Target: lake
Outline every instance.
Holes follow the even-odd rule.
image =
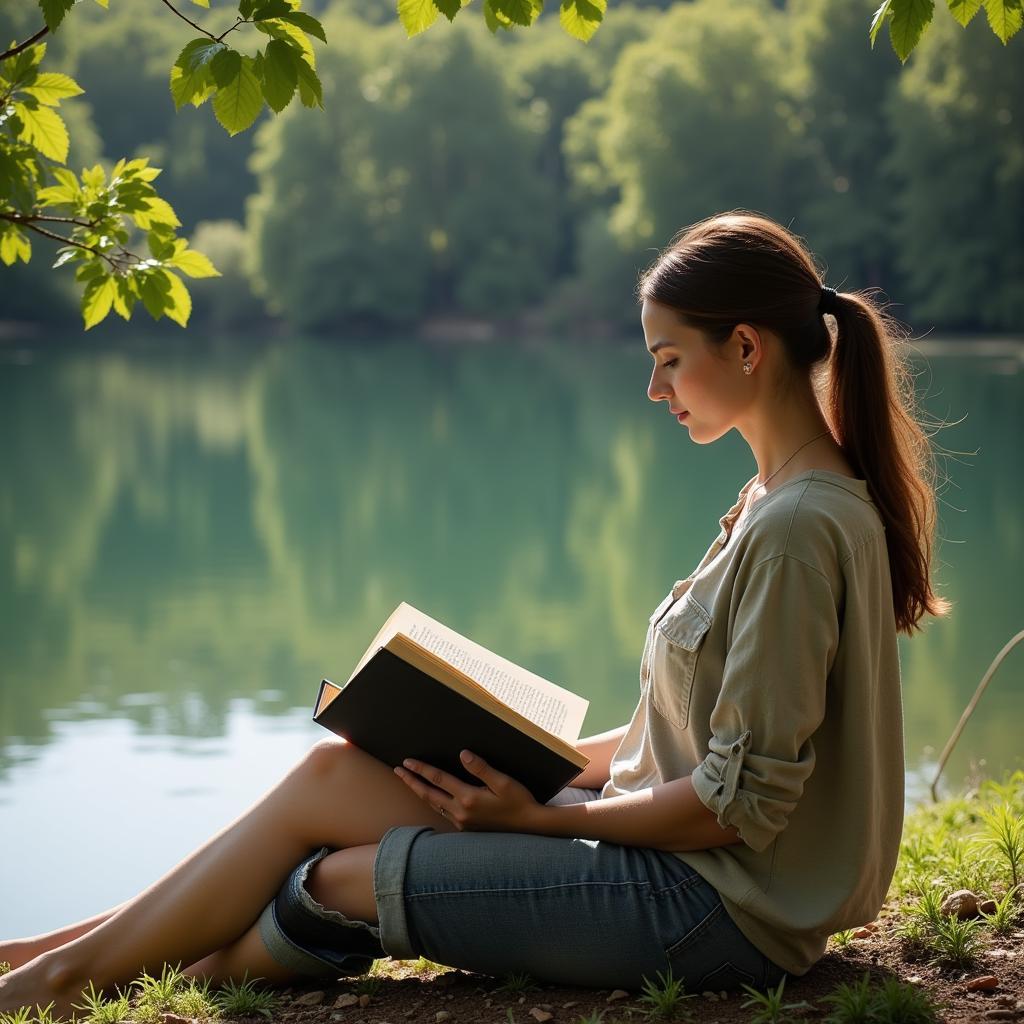
[[[737,433],[704,448],[645,394],[650,362],[639,335],[625,344],[434,345],[382,342],[344,345],[298,339],[240,345],[154,340],[0,345],[0,422],[5,447],[0,496],[0,937],[37,932],[92,914],[136,893],[250,804],[325,732],[309,721],[319,678],[345,679],[386,616],[403,600],[591,701],[584,735],[624,723],[637,705],[638,663],[649,613],[675,580],[689,573],[718,532],[718,520],[757,467]],[[923,410],[950,425],[935,435],[942,448],[937,584],[955,611],[901,644],[910,803],[924,798],[939,753],[991,659],[1024,624],[1024,459],[1024,341],[918,342],[914,366]],[[1022,767],[1024,644],[1008,657],[964,732],[943,779],[956,790],[970,777]]]

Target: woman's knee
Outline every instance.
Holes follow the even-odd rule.
[[[366,758],[365,753],[348,742],[337,738],[329,737],[318,741],[308,750],[300,765],[304,773],[318,779],[331,778],[351,772],[353,763],[361,757]]]

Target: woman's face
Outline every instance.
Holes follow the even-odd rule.
[[[646,344],[654,359],[654,366],[648,389],[648,396],[653,401],[667,401],[670,413],[689,429],[691,438],[697,443],[706,444],[718,439],[734,426],[743,406],[743,388],[737,376],[742,377],[741,364],[734,354],[740,351],[729,342],[718,352],[698,330],[680,323],[673,310],[645,299],[641,315]]]

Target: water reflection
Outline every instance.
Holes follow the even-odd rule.
[[[407,343],[340,348],[297,341],[246,352],[165,347],[122,351],[40,350],[30,360],[12,352],[0,368],[0,426],[7,441],[0,494],[0,800],[16,769],[52,743],[68,744],[69,724],[109,719],[130,723],[135,737],[218,738],[230,733],[233,701],[246,697],[255,716],[282,721],[308,705],[320,675],[344,676],[390,609],[406,599],[491,647],[591,698],[587,732],[623,723],[636,705],[636,663],[649,609],[700,557],[753,465],[738,436],[701,449],[643,397],[648,365],[639,343],[616,350],[564,345],[433,349]],[[992,656],[1022,623],[1020,567],[1024,562],[1020,439],[1024,374],[1012,347],[989,358],[933,358],[926,376],[931,414],[965,422],[939,434],[947,449],[978,454],[952,461],[942,503],[941,589],[957,606],[953,616],[902,647],[909,767],[934,759]],[[969,726],[948,773],[957,782],[980,757],[995,771],[1018,763],[1022,660],[1010,656]],[[49,800],[61,800],[59,785],[50,781]]]

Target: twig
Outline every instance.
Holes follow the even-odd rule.
[[[43,215],[28,215],[6,212],[0,212],[0,219],[4,219],[14,223],[20,223],[28,225],[34,222],[59,223],[65,223],[88,228],[96,227],[96,221],[84,221],[73,218],[58,217]]]
[[[15,56],[23,50],[32,45],[48,33],[49,28],[45,26],[31,37],[23,42],[0,54],[0,61]]]
[[[931,785],[931,793],[933,802],[938,802],[937,785],[945,764],[966,724],[987,686],[994,673],[1011,649],[1024,639],[1024,629],[1013,637],[1002,649],[990,665],[969,703],[965,709],[954,731],[942,752],[934,780]]]
[[[216,37],[211,33],[178,11],[170,2],[170,0],[161,0],[173,13],[186,22],[198,31],[215,41],[217,41]]]
[[[74,240],[47,230],[29,221],[24,221],[24,226],[35,232],[53,240],[91,252],[107,261],[116,273],[120,269],[116,260],[95,247]],[[141,262],[138,256],[125,250],[125,254],[135,260]]]

